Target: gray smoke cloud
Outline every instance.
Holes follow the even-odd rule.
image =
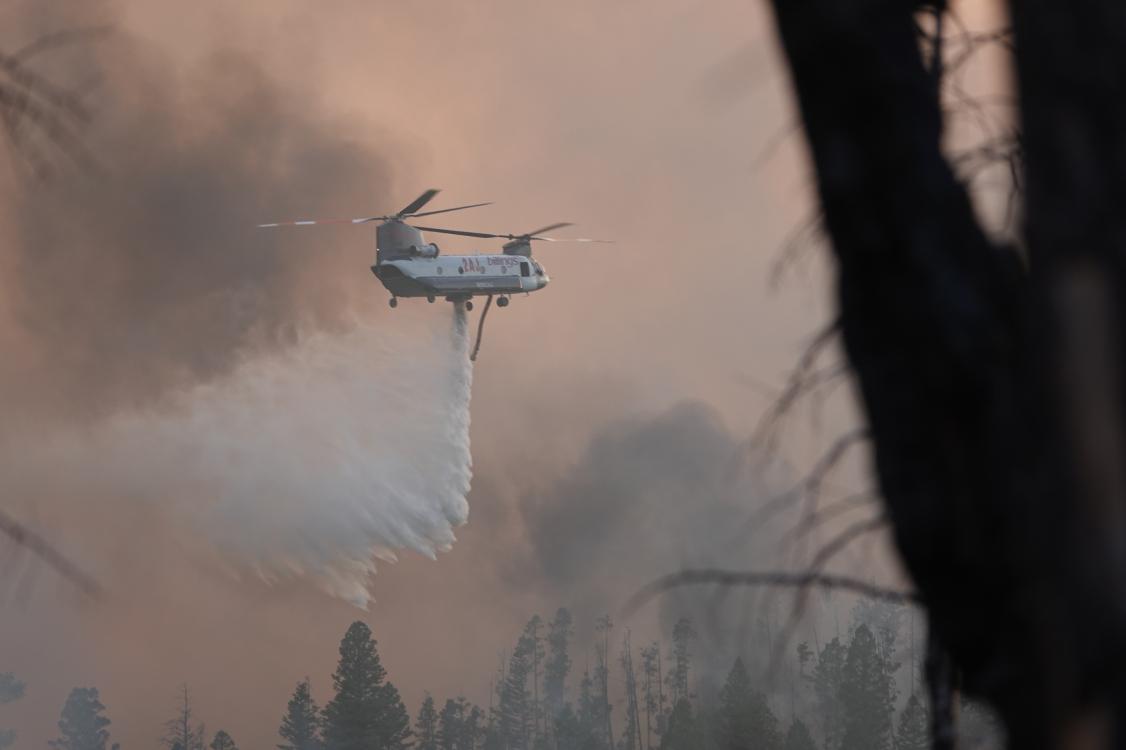
[[[124,747],[152,745],[175,704],[175,685],[188,681],[208,727],[229,729],[243,746],[276,744],[276,722],[295,681],[309,674],[323,704],[340,635],[357,616],[371,623],[390,673],[413,710],[425,691],[486,702],[499,651],[510,648],[527,617],[566,605],[576,610],[578,668],[596,616],[617,610],[638,587],[685,564],[751,565],[767,554],[733,526],[761,496],[761,480],[726,472],[748,413],[734,373],[780,374],[815,305],[747,293],[794,207],[774,183],[753,190],[741,148],[772,128],[773,101],[740,108],[699,107],[698,69],[745,42],[747,5],[733,3],[705,16],[671,6],[606,9],[595,2],[538,7],[507,1],[480,8],[446,4],[439,24],[431,7],[347,1],[328,13],[293,0],[182,4],[121,0],[127,14],[104,2],[24,3],[26,13],[0,9],[0,25],[15,45],[60,27],[114,24],[115,36],[42,59],[57,80],[84,89],[96,116],[81,135],[100,168],[84,175],[62,158],[46,186],[5,177],[0,212],[0,386],[9,394],[2,432],[6,503],[102,580],[111,592],[103,603],[78,608],[48,571],[39,573],[30,604],[5,610],[0,666],[28,680],[29,696],[5,720],[35,743],[54,735],[59,707],[74,684],[97,684]],[[462,372],[435,368],[398,380],[414,356],[438,366],[451,351],[447,318],[435,307],[402,305],[393,319],[370,272],[372,245],[363,229],[257,230],[259,222],[304,215],[357,216],[399,207],[431,183],[499,206],[459,217],[458,227],[495,231],[566,219],[620,243],[599,253],[544,248],[555,283],[546,291],[490,317],[474,390],[472,521],[438,563],[410,553],[368,583],[377,599],[365,614],[286,569],[323,561],[311,535],[354,515],[319,516],[315,500],[352,511],[349,475],[324,478],[353,464],[313,460],[343,434],[314,419],[322,406],[349,425],[382,430],[399,415],[433,425],[439,401],[428,389],[461,394]],[[765,611],[749,594],[699,589],[669,597],[634,617],[635,647],[688,611],[701,631],[697,663],[719,673]],[[182,517],[198,496],[237,532],[255,519],[262,535],[248,537],[252,567],[268,537],[303,527],[258,571],[276,582],[267,587],[211,554],[215,527]],[[427,460],[454,456],[446,487],[468,479],[457,439],[446,439],[439,454],[374,455],[368,470],[427,470]],[[130,435],[162,436],[138,455],[165,455],[142,472],[123,463],[115,445],[96,446],[107,424]],[[422,526],[423,551],[442,549],[458,517],[457,497],[445,495]],[[188,468],[209,467],[227,439],[246,440],[226,484],[184,482]],[[65,448],[118,458],[106,464],[45,462],[44,441],[57,439],[62,424]],[[701,404],[662,408],[691,393],[734,408],[722,416]],[[704,235],[709,245],[692,257],[718,273],[677,273]],[[446,435],[464,436],[463,411],[442,425]],[[386,432],[385,451],[420,447]],[[416,518],[387,538],[410,539]],[[484,248],[450,239],[443,250]]]
[[[702,402],[685,402],[666,411],[612,423],[595,435],[580,460],[551,485],[526,493],[521,504],[532,564],[519,566],[534,586],[549,586],[560,600],[573,607],[580,622],[591,622],[604,612],[617,616],[630,596],[659,576],[686,568],[718,567],[740,569],[778,563],[778,544],[754,537],[748,524],[755,510],[777,490],[785,469],[748,454],[747,442],[732,434],[718,411]],[[785,609],[755,590],[695,587],[670,591],[655,604],[658,622],[645,633],[667,638],[677,618],[690,616],[700,637],[695,647],[701,684],[723,679],[736,653],[751,658],[751,666],[764,667],[770,654],[765,640]],[[783,531],[794,517],[789,512],[774,522]]]
[[[114,497],[146,498],[221,548],[239,566],[269,580],[296,574],[312,575],[330,592],[364,606],[374,558],[393,559],[397,549],[410,548],[431,556],[453,543],[453,528],[465,522],[469,473],[468,413],[471,370],[466,358],[467,321],[400,316],[394,327],[379,328],[371,300],[383,297],[369,271],[372,231],[269,232],[255,225],[281,216],[389,209],[392,156],[362,140],[354,125],[315,107],[315,100],[266,73],[245,51],[225,46],[177,64],[154,45],[119,28],[115,5],[99,2],[53,14],[30,4],[14,19],[37,54],[16,55],[35,77],[25,121],[10,129],[9,172],[2,186],[0,341],[7,355],[0,364],[0,381],[9,395],[8,422],[0,433],[8,497],[55,497],[47,506],[97,503],[110,513]]]
[[[658,415],[611,424],[594,437],[580,461],[555,484],[541,492],[527,495],[522,507],[537,565],[536,574],[570,595],[585,597],[593,609],[615,608],[622,589],[616,582],[626,577],[640,582],[671,561],[688,563],[705,559],[714,551],[715,532],[744,517],[752,500],[760,493],[745,476],[733,480],[731,468],[741,447],[712,407],[693,401]]]
[[[227,374],[243,359],[290,346],[311,331],[346,329],[349,314],[373,291],[366,234],[325,231],[314,234],[270,232],[254,225],[279,217],[389,208],[391,160],[359,141],[352,125],[316,113],[306,100],[262,71],[246,54],[230,50],[210,53],[186,68],[173,65],[158,49],[121,31],[43,55],[52,76],[78,90],[94,117],[75,134],[97,166],[80,169],[62,153],[52,152],[52,177],[45,183],[15,179],[6,184],[0,266],[4,271],[0,329],[8,354],[0,365],[0,378],[18,397],[19,406],[71,417],[103,416],[125,407],[151,406],[171,392]],[[51,145],[29,128],[28,148],[50,153]],[[18,174],[20,146],[11,165]]]
[[[395,561],[398,550],[409,549],[433,558],[454,544],[454,528],[466,523],[470,477],[469,406],[472,377],[464,312],[444,310],[445,315],[417,316],[386,332],[360,322],[349,333],[311,336],[283,355],[262,355],[239,366],[229,378],[190,390],[160,412],[128,413],[80,431],[64,431],[5,452],[0,491],[9,496],[54,496],[47,505],[89,503],[102,511],[92,527],[123,544],[137,542],[102,525],[131,511],[120,502],[121,495],[154,505],[186,534],[212,545],[238,575],[273,582],[308,576],[326,592],[366,608],[376,559]],[[86,541],[76,546],[95,560],[104,560],[104,551]]]

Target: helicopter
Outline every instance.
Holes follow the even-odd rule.
[[[431,188],[395,214],[347,219],[298,220],[259,224],[261,228],[345,223],[356,224],[379,222],[376,227],[376,262],[370,269],[391,295],[389,307],[397,308],[399,298],[423,297],[433,304],[439,296],[472,311],[474,296],[496,296],[498,307],[506,307],[512,294],[534,292],[546,287],[551,279],[541,264],[531,256],[531,243],[535,241],[606,242],[587,238],[564,239],[545,236],[543,233],[572,225],[567,222],[555,223],[524,234],[503,234],[409,225],[406,220],[483,206],[490,203],[479,203],[429,211],[421,211],[440,191]],[[507,240],[500,254],[442,255],[437,244],[425,242],[423,231],[477,238]]]

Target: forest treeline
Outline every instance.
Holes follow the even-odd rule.
[[[363,621],[351,624],[340,643],[338,664],[332,676],[332,697],[323,708],[316,705],[308,678],[297,683],[278,724],[278,750],[696,750],[921,750],[929,746],[927,708],[913,690],[917,668],[911,664],[911,688],[902,696],[898,687],[897,627],[855,617],[846,633],[814,647],[802,641],[792,651],[797,677],[786,699],[770,695],[752,676],[742,658],[734,657],[720,689],[709,695],[695,688],[693,648],[697,635],[689,618],[679,619],[672,628],[668,644],[655,641],[636,648],[628,631],[616,637],[610,617],[598,618],[594,628],[594,664],[579,673],[573,667],[574,630],[571,613],[561,607],[549,621],[532,616],[492,678],[489,705],[479,706],[458,695],[440,702],[427,693],[413,718],[383,666],[373,634]],[[96,688],[76,687],[62,708],[57,738],[48,743],[55,750],[108,750],[111,724]],[[160,743],[171,750],[238,750],[234,738],[222,729],[211,735],[195,715],[187,686],[183,686]],[[0,675],[0,684],[14,700],[23,688],[12,675]],[[0,734],[0,746],[13,742],[13,734]]]

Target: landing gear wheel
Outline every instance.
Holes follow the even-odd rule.
[[[393,297],[389,300],[389,306],[392,308],[396,308],[398,304],[398,302],[397,298]]]
[[[509,303],[508,297],[502,296],[497,299],[497,307],[507,307]]]
[[[473,310],[473,303],[471,300],[467,300],[464,304],[465,306],[465,310],[468,312]]]
[[[428,295],[426,300],[430,303],[434,303],[435,301],[435,296],[433,295]]]

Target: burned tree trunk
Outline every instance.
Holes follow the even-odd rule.
[[[935,63],[922,53],[916,21],[919,3],[905,0],[773,0],[778,26],[789,64],[818,180],[819,195],[837,263],[841,332],[871,429],[876,469],[898,547],[928,612],[935,638],[964,678],[964,688],[998,707],[1015,747],[1108,747],[1126,744],[1121,662],[1126,625],[1122,602],[1126,555],[1122,374],[1126,289],[1126,7],[1113,0],[1013,3],[1027,169],[1027,260],[988,239],[940,146],[943,123]]]

